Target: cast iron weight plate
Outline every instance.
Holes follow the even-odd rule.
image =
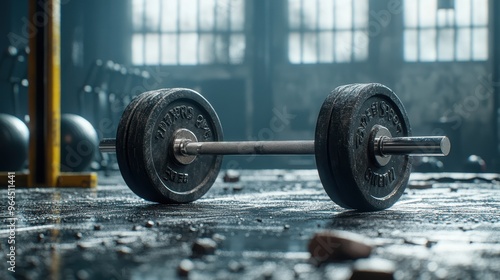
[[[140,173],[142,162],[138,154],[142,147],[139,131],[143,126],[152,106],[160,99],[160,92],[156,91],[146,92],[140,102],[140,103],[136,108],[129,125],[127,137],[127,149],[126,151],[129,162],[128,163],[130,170],[132,170],[134,185],[130,188],[138,195],[148,200],[154,201],[158,198],[158,193],[150,190],[154,189],[149,184],[149,179]]]
[[[199,155],[193,162],[188,165],[181,164],[174,158],[172,144],[175,132],[180,129],[187,129],[193,132],[199,141],[222,141],[222,130],[219,119],[210,104],[200,94],[188,89],[164,89],[155,91],[144,93],[133,111],[133,116],[123,118],[125,123],[130,118],[127,134],[118,134],[117,139],[123,136],[127,137],[126,150],[127,157],[130,164],[127,168],[130,173],[124,177],[127,183],[135,193],[147,200],[163,203],[186,203],[196,200],[205,194],[214,182],[220,170],[222,159],[222,155]],[[117,153],[120,145],[117,141]],[[119,164],[125,163],[120,160]]]
[[[134,172],[134,169],[130,166],[132,163],[129,158],[128,153],[129,149],[128,142],[129,132],[135,115],[141,112],[137,108],[144,104],[142,100],[149,97],[156,92],[146,92],[133,99],[126,108],[123,113],[118,126],[116,137],[116,156],[120,171],[127,185],[135,193],[139,196],[151,201],[154,196],[148,196],[149,192],[141,187],[139,182],[137,182]]]
[[[406,187],[411,170],[411,161],[408,155],[392,156],[390,162],[385,166],[380,167],[373,159],[369,147],[371,130],[378,125],[386,127],[394,137],[411,136],[411,130],[405,109],[396,95],[388,88],[380,84],[354,84],[336,88],[326,99],[320,111],[316,128],[315,137],[316,162],[320,178],[325,190],[332,200],[342,207],[366,211],[372,211],[386,209],[392,206],[400,197]]]

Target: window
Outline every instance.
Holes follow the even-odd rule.
[[[244,23],[245,19],[244,6],[244,0],[131,0],[132,6],[132,23],[134,32],[132,36],[132,64],[137,65],[188,65],[211,64],[239,64],[243,62],[245,49]]]
[[[404,60],[413,62],[420,61],[428,62],[439,61],[483,61],[488,59],[488,0],[405,0],[404,4],[405,8],[404,13],[405,24],[404,39]]]
[[[368,55],[368,43],[369,39],[367,30],[368,26],[368,0],[288,0],[288,25],[289,29],[288,38],[288,58],[290,62],[294,64],[313,63],[323,63],[342,62],[363,61],[367,59]]]

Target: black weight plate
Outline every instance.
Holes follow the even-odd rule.
[[[393,137],[410,136],[411,131],[406,112],[401,102],[391,90],[381,84],[357,84],[337,88],[328,97],[321,108],[316,129],[316,160],[320,177],[325,190],[332,200],[343,207],[367,211],[380,210],[388,208],[394,204],[403,193],[409,178],[411,167],[411,161],[409,156],[393,156],[388,164],[382,167],[378,166],[371,157],[369,150],[369,136],[372,128],[376,125],[382,125],[390,131]]]
[[[177,162],[174,157],[172,146],[174,134],[178,129],[187,129],[194,133],[199,141],[222,141],[222,130],[219,119],[210,104],[200,95],[194,91],[187,89],[172,89],[170,90],[159,90],[160,94],[149,101],[144,100],[148,105],[142,108],[146,113],[138,118],[137,129],[133,132],[135,135],[131,158],[136,161],[137,178],[144,180],[143,187],[154,190],[158,194],[155,198],[150,200],[165,203],[185,203],[193,201],[204,195],[211,187],[218,175],[222,161],[222,155],[199,155],[192,163],[185,165]]]
[[[142,172],[144,168],[141,151],[143,147],[143,141],[141,132],[144,128],[144,124],[148,118],[152,108],[161,98],[162,94],[167,94],[171,91],[167,89],[165,90],[159,90],[147,92],[147,96],[141,100],[141,104],[136,109],[136,111],[130,125],[127,137],[127,153],[129,161],[129,166],[132,171],[134,184],[128,186],[136,193],[136,194],[145,199],[150,201],[159,202],[159,198],[161,195],[151,183],[147,175]]]
[[[147,177],[141,176],[140,171],[142,167],[136,156],[137,152],[141,147],[141,140],[138,135],[138,131],[144,124],[149,112],[149,109],[159,97],[161,92],[157,91],[150,91],[140,95],[138,103],[135,108],[133,113],[130,117],[129,123],[125,137],[125,144],[124,148],[127,160],[128,170],[128,176],[124,178],[128,186],[134,193],[143,198],[150,201],[155,201],[158,196],[158,192],[151,187],[148,182]]]
[[[145,95],[141,94],[132,100],[127,106],[122,114],[117,129],[116,138],[116,156],[120,171],[127,184],[128,178],[131,173],[129,169],[126,145],[126,139],[128,128],[130,124],[131,117],[133,114],[140,101]]]
[[[330,156],[328,152],[328,142],[330,127],[330,122],[332,114],[332,108],[341,93],[348,91],[355,85],[346,85],[335,88],[326,98],[320,110],[317,121],[315,132],[315,157],[318,173],[323,185],[328,187],[328,191],[325,186],[325,189],[334,202],[340,206],[346,208],[351,208],[346,204],[342,200],[338,199],[340,191],[334,180],[335,180],[332,173],[331,175]]]
[[[137,180],[137,177],[134,171],[135,169],[131,166],[134,161],[130,159],[128,154],[130,150],[128,145],[129,141],[129,136],[134,134],[130,133],[130,132],[133,121],[141,111],[140,107],[144,105],[143,100],[158,94],[154,92],[146,92],[133,99],[126,108],[123,113],[118,126],[116,137],[116,152],[117,160],[122,176],[129,187],[132,191],[141,197],[150,200],[157,197],[145,188],[141,188],[141,182]]]
[[[127,153],[129,161],[129,165],[133,175],[133,183],[129,185],[130,189],[139,196],[147,200],[155,202],[162,202],[162,195],[152,183],[148,175],[144,171],[144,156],[142,152],[144,139],[144,125],[150,116],[152,108],[158,103],[162,96],[170,94],[175,89],[162,89],[148,92],[137,107],[133,117],[131,120],[127,138]]]

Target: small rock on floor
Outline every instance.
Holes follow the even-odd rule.
[[[124,246],[119,246],[116,250],[119,254],[123,255],[127,255],[132,253],[132,249],[130,247]]]
[[[192,252],[194,256],[200,256],[205,255],[214,254],[215,251],[217,247],[217,243],[213,240],[209,238],[199,238],[193,243],[192,248]]]
[[[308,247],[310,253],[313,260],[318,263],[333,261],[337,261],[350,260],[369,257],[373,247],[367,243],[364,237],[353,233],[341,231],[323,231],[315,234],[310,241]]]
[[[226,182],[234,183],[235,182],[239,182],[240,180],[240,176],[239,172],[238,172],[234,170],[227,170],[225,174],[224,173],[223,181]]]
[[[353,271],[350,280],[363,280],[367,279],[374,280],[390,280],[394,279],[395,265],[392,261],[381,259],[362,259],[355,262],[353,266]]]
[[[192,270],[194,269],[194,265],[192,261],[188,259],[183,259],[179,264],[177,270],[178,275],[183,277],[187,277]]]

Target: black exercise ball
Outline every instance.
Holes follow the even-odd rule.
[[[5,114],[0,114],[0,171],[18,171],[24,169],[28,158],[29,130],[25,123],[16,117]]]
[[[61,171],[66,172],[80,172],[86,170],[94,159],[98,146],[98,138],[97,133],[92,124],[82,117],[74,114],[63,114],[61,117]]]

